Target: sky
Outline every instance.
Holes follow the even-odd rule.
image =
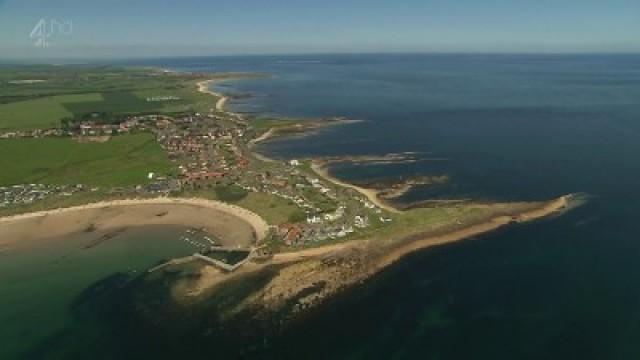
[[[553,53],[576,52],[640,52],[640,0],[337,0],[102,0],[0,0],[0,58],[77,57],[117,57],[203,55],[386,52],[529,52]],[[37,24],[47,31],[33,31]]]

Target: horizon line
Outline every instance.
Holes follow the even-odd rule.
[[[534,56],[575,56],[640,55],[640,50],[633,51],[369,51],[355,52],[343,51],[312,52],[252,53],[204,54],[147,55],[109,56],[97,55],[78,56],[74,55],[68,56],[32,57],[18,56],[14,57],[10,56],[7,57],[0,55],[0,64],[7,65],[15,61],[24,61],[34,65],[41,61],[47,63],[51,61],[85,61],[89,62],[112,61],[119,62],[137,60],[170,59],[193,58],[222,58],[245,57],[268,57],[323,56],[382,56],[405,55],[428,55],[491,56],[521,56],[525,55]]]

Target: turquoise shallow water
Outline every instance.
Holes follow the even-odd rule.
[[[130,311],[128,299],[162,298],[162,286],[147,288],[141,295],[129,288],[111,293],[114,302],[93,287],[75,302],[75,314],[89,323],[102,325],[103,343],[91,343],[73,353],[78,359],[97,352],[105,357],[163,358],[206,355],[226,358],[473,359],[636,359],[640,357],[640,221],[640,193],[637,188],[640,175],[640,55],[592,55],[570,56],[528,55],[328,55],[322,56],[197,58],[165,59],[143,63],[190,71],[256,71],[274,73],[274,78],[224,83],[219,89],[252,97],[233,103],[234,110],[301,116],[345,116],[366,121],[325,131],[315,137],[272,142],[261,149],[282,158],[334,154],[379,154],[409,151],[418,152],[424,161],[391,166],[341,167],[333,169],[337,177],[356,180],[410,174],[448,174],[452,181],[440,186],[421,188],[407,195],[406,200],[469,198],[480,200],[540,200],[572,192],[584,192],[593,196],[588,204],[561,217],[509,228],[476,239],[417,253],[370,282],[347,293],[291,325],[281,328],[279,323],[253,323],[222,329],[210,327],[210,309],[177,309],[154,303],[152,317]],[[49,341],[37,354],[53,351]],[[250,329],[260,335],[245,338]],[[114,282],[98,282],[98,289]]]
[[[0,337],[0,359],[10,359],[23,356],[47,341],[66,332],[75,325],[70,312],[70,306],[80,293],[95,282],[116,274],[125,274],[133,277],[162,260],[191,254],[195,249],[179,239],[186,229],[162,226],[130,229],[110,239],[90,248],[84,248],[101,235],[84,233],[57,238],[38,240],[28,245],[0,252]],[[64,353],[64,347],[74,347],[73,338],[59,344],[56,351]],[[92,341],[87,337],[78,341]]]

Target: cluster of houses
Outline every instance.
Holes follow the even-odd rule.
[[[54,137],[69,136],[73,133],[57,128],[52,129],[40,129],[28,130],[12,131],[0,132],[0,139],[25,138],[33,138]]]
[[[327,201],[336,203],[336,196],[333,190],[326,187],[317,179],[301,174],[299,170],[294,170],[288,173],[272,173],[268,171],[256,173],[248,171],[243,178],[240,187],[247,191],[266,193],[285,200],[289,202],[308,213],[316,213],[324,211],[316,205],[317,199],[308,199],[309,189],[319,190],[318,195],[324,197]]]
[[[175,96],[153,96],[151,97],[147,97],[146,100],[148,102],[155,102],[174,101],[179,100],[182,98]]]
[[[360,229],[369,228],[371,224],[368,213],[381,214],[381,209],[364,198],[356,197],[350,199],[351,206],[348,206],[340,200],[334,189],[326,185],[323,181],[297,169],[301,164],[296,160],[291,160],[284,164],[282,169],[287,171],[279,171],[256,173],[249,172],[242,179],[241,187],[247,191],[262,192],[284,199],[295,205],[307,214],[306,218],[302,222],[281,224],[278,228],[277,234],[284,244],[288,246],[294,246],[331,239],[337,239],[345,237]],[[335,210],[328,210],[319,208],[318,202],[335,203]],[[380,216],[380,222],[387,222],[392,220]]]
[[[17,205],[25,205],[30,204],[36,201],[44,199],[51,196],[70,196],[80,191],[84,191],[85,187],[82,185],[60,185],[56,186],[52,185],[36,184],[22,184],[8,187],[0,187],[0,207],[7,207]]]
[[[107,123],[100,119],[99,114],[89,120],[86,120],[72,123],[68,129],[58,128],[8,131],[0,132],[0,139],[23,138],[63,137],[72,136],[84,136],[88,137],[95,136],[107,136],[128,133],[134,130],[151,130],[168,126],[170,123],[170,118],[160,115],[131,116],[118,123]]]
[[[169,195],[170,193],[180,191],[182,187],[182,184],[180,180],[163,177],[159,177],[152,182],[148,184],[142,185],[138,185],[135,190],[139,193],[147,194],[164,195]],[[154,175],[150,172],[149,176],[151,179]]]
[[[77,126],[72,127],[72,130],[77,131],[77,134],[83,136],[102,136],[128,133],[134,130],[153,130],[157,128],[164,128],[171,124],[171,119],[168,117],[160,115],[143,115],[141,116],[131,116],[118,123],[105,123],[99,119],[94,119],[80,122]]]
[[[338,196],[337,190],[302,170],[300,160],[291,160],[266,170],[250,169],[245,134],[248,126],[241,118],[225,117],[218,113],[211,112],[207,115],[195,114],[176,117],[157,115],[130,116],[118,123],[110,123],[101,120],[99,114],[81,122],[72,124],[68,130],[57,129],[7,134],[0,134],[0,137],[19,137],[62,136],[77,135],[83,137],[99,137],[138,131],[149,131],[155,134],[156,139],[167,153],[170,160],[177,165],[180,175],[173,178],[156,178],[153,174],[149,174],[150,183],[120,191],[165,195],[178,191],[185,185],[216,182],[220,178],[228,178],[246,191],[266,193],[285,200],[303,210],[306,215],[300,222],[279,225],[277,233],[286,245],[292,246],[332,239],[343,238],[357,231],[371,226],[369,216],[379,217],[381,223],[392,221],[383,217],[379,208],[367,200],[358,196]],[[27,204],[54,194],[67,195],[83,190],[83,186],[49,186],[33,184],[0,188],[0,199],[3,207],[18,203]],[[148,97],[146,101],[166,101],[179,99],[178,97]]]
[[[285,245],[290,246],[297,246],[315,242],[324,241],[330,239],[334,240],[346,237],[355,232],[354,225],[349,225],[348,223],[340,224],[315,226],[310,224],[298,223],[293,224],[289,223],[278,225],[277,230],[277,234]],[[370,225],[366,225],[361,224],[361,228],[367,227]]]
[[[244,130],[236,128],[227,128],[217,125],[215,115],[203,116],[195,113],[195,115],[182,117],[175,119],[167,126],[157,128],[158,140],[172,161],[179,163],[178,168],[181,174],[181,178],[184,183],[192,184],[203,181],[209,181],[224,177],[236,172],[242,171],[249,165],[249,161],[239,148],[238,143],[244,134]]]

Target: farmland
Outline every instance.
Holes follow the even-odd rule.
[[[63,118],[80,118],[88,113],[99,112],[107,112],[117,115],[126,115],[146,113],[157,113],[172,114],[191,111],[207,111],[211,105],[211,98],[207,95],[195,92],[195,81],[199,79],[198,75],[169,73],[154,69],[139,68],[125,69],[113,67],[82,67],[52,66],[22,67],[18,68],[0,66],[0,130],[27,130],[59,127]]]
[[[24,183],[63,184],[73,184],[78,183],[91,186],[123,186],[140,184],[148,182],[147,176],[150,171],[159,174],[166,174],[172,171],[166,155],[151,134],[141,134],[118,136],[104,143],[80,143],[69,138],[13,139],[0,141],[0,169],[0,186],[5,186]]]

